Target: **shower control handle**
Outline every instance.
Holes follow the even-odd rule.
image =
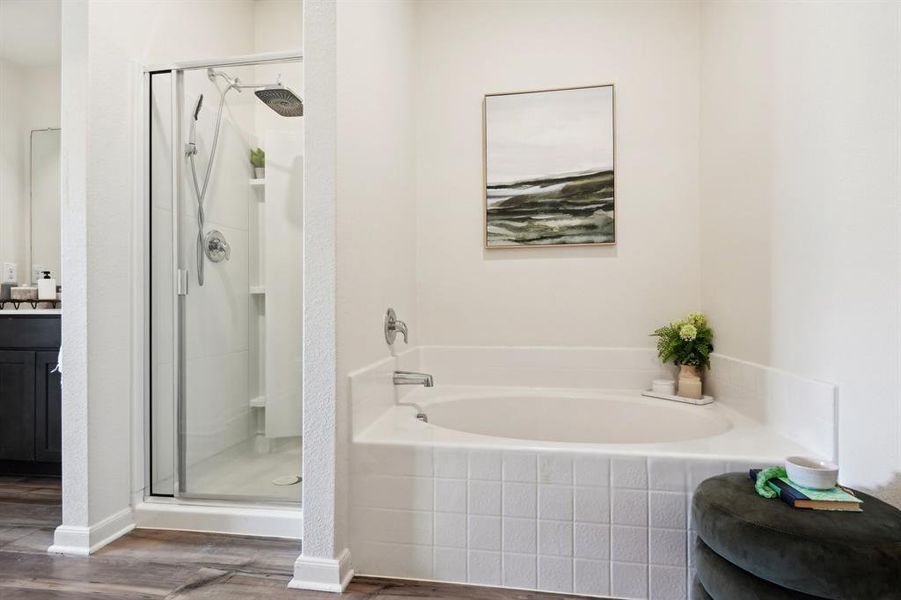
[[[204,252],[209,260],[214,263],[230,260],[230,246],[221,232],[217,230],[212,230],[205,235],[204,242]]]

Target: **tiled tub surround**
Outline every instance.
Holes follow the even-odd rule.
[[[415,421],[413,408],[395,406],[395,389],[389,382],[394,368],[419,369],[435,374],[435,389],[401,390],[403,401],[437,402],[446,395],[480,388],[487,394],[508,388],[522,376],[527,387],[557,388],[565,407],[565,381],[582,390],[616,387],[603,380],[634,381],[633,391],[659,372],[652,350],[419,348],[352,375],[354,433],[352,460],[351,550],[358,573],[617,597],[674,600],[687,597],[691,570],[689,509],[692,489],[702,480],[714,474],[778,462],[786,454],[812,451],[781,437],[772,429],[729,407],[753,407],[752,401],[725,402],[706,407],[729,419],[733,425],[726,433],[698,440],[650,444],[564,443],[509,439],[453,431]],[[738,367],[719,385],[738,387],[745,376]],[[605,371],[614,357],[621,372]],[[829,386],[829,403],[834,402],[834,390]],[[478,386],[461,386],[469,378]],[[592,372],[591,364],[603,366]]]

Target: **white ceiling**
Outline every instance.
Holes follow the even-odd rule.
[[[60,64],[60,27],[61,7],[60,0],[0,0],[0,58],[26,66],[46,66]]]

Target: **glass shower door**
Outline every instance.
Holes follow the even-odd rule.
[[[151,492],[185,498],[244,499],[299,502],[301,462],[300,306],[301,282],[302,119],[281,117],[249,91],[233,87],[230,81],[274,81],[279,75],[289,88],[300,75],[299,63],[230,66],[211,73],[207,68],[187,69],[151,75],[151,146],[151,231],[151,362],[153,388],[151,394]],[[266,174],[255,171],[250,161],[251,149],[265,148]],[[286,268],[285,277],[274,278],[267,264]]]

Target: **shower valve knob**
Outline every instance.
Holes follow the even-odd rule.
[[[211,262],[217,263],[230,259],[230,246],[225,239],[224,235],[219,230],[212,230],[205,235],[204,242],[204,250],[207,257]]]

